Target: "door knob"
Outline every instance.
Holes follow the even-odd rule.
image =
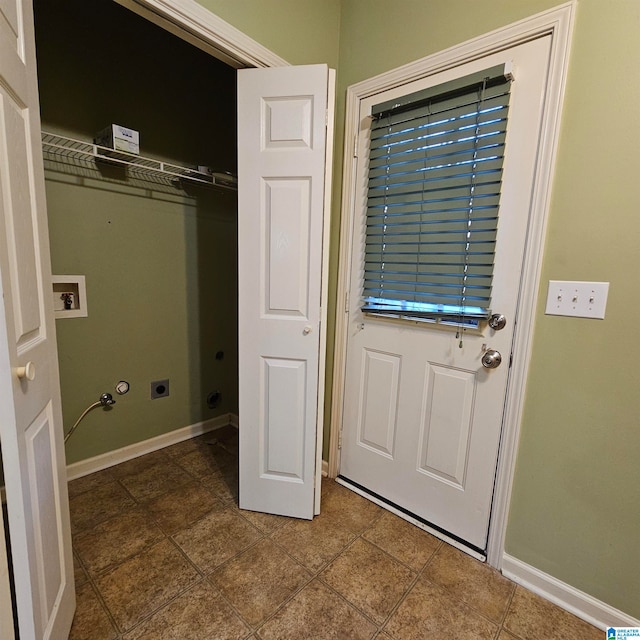
[[[312,327],[308,325],[306,326],[305,326],[302,332],[305,336],[310,334],[312,330]]]
[[[25,366],[19,367],[16,370],[16,374],[19,379],[25,379],[31,381],[35,379],[35,366],[33,362],[28,361]]]
[[[493,314],[489,319],[488,323],[491,328],[495,330],[499,330],[503,329],[506,325],[506,317],[502,314]]]
[[[488,369],[492,369],[496,368],[500,365],[502,361],[502,357],[499,351],[492,349],[488,349],[482,356],[481,360],[482,366]]]

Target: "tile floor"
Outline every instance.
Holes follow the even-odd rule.
[[[502,575],[331,481],[323,484],[322,515],[308,522],[240,510],[237,505],[237,431],[227,427],[69,483],[78,606],[71,634],[71,640],[262,640],[341,639],[418,640],[441,638],[460,640],[602,640],[604,633],[507,580]]]

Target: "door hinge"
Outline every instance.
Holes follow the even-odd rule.
[[[349,313],[349,291],[346,291],[345,294],[345,313]]]
[[[358,157],[358,134],[354,134],[353,147],[353,157],[356,158]]]
[[[343,434],[342,429],[341,429],[338,436],[338,449],[340,450],[342,447],[342,438]]]

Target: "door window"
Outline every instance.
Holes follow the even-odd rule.
[[[491,291],[509,100],[510,76],[505,70],[506,64],[372,106],[370,137],[362,309],[364,313],[475,324],[490,315]]]

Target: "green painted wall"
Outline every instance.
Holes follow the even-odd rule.
[[[113,392],[117,380],[129,380],[132,389],[109,412],[98,408],[89,414],[67,444],[67,463],[90,458],[230,411],[237,414],[237,255],[236,194],[204,188],[178,189],[169,184],[123,177],[121,170],[79,163],[73,166],[45,161],[53,273],[86,275],[89,317],[56,320],[65,430],[69,430],[81,412],[104,392]],[[69,12],[61,12],[47,0],[36,3],[39,71],[43,128],[88,141],[107,123],[116,122],[140,130],[142,154],[189,164],[203,164],[214,168],[235,170],[235,72],[109,1],[70,0]],[[170,397],[150,400],[150,381],[170,378]],[[222,401],[214,410],[207,407],[206,396],[215,389],[222,393]],[[215,358],[218,351],[226,353],[222,361]],[[79,38],[77,34],[92,34],[90,39]]]
[[[106,391],[113,393],[114,384],[122,378],[130,382],[131,390],[109,412],[98,408],[88,415],[67,444],[67,463],[98,455],[230,411],[237,412],[237,376],[234,253],[236,234],[234,198],[211,195],[210,202],[156,192],[150,198],[145,188],[122,190],[116,187],[106,188],[102,181],[84,179],[83,184],[68,184],[58,173],[48,172],[46,185],[49,204],[53,269],[58,273],[81,273],[86,276],[89,317],[56,320],[64,420],[67,431],[84,408]],[[151,401],[149,381],[170,378],[170,397]],[[221,390],[223,401],[215,411],[207,408],[205,401],[208,392]],[[214,358],[218,349],[226,352],[222,362]]]
[[[325,63],[335,69],[338,65],[338,43],[340,32],[340,16],[341,4],[340,0],[198,0],[198,2],[215,14],[292,64],[302,64]]]
[[[640,244],[640,231],[635,223],[639,204],[635,184],[640,171],[640,128],[626,124],[635,117],[640,97],[640,38],[640,3],[634,0],[607,2],[581,0],[578,12],[542,278],[611,281],[606,320],[596,321],[545,316],[539,303],[520,450],[508,532],[507,552],[640,619],[640,463],[640,397],[636,369],[639,351],[635,333],[639,308],[633,293],[640,290],[636,261]]]

